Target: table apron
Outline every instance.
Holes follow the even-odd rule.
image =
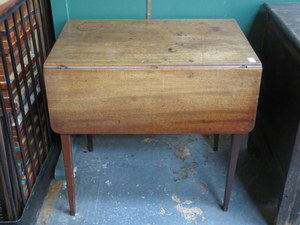
[[[221,69],[126,69],[45,69],[45,80],[51,125],[53,130],[61,134],[114,134],[186,133],[247,133],[253,128],[256,112],[261,75],[261,68]]]

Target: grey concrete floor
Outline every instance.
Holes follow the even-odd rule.
[[[263,225],[272,223],[276,210],[277,201],[274,188],[274,181],[268,174],[267,168],[245,150],[241,151],[230,204],[227,213],[220,208],[223,198],[230,146],[230,135],[221,135],[219,152],[212,152],[211,136],[197,135],[94,135],[94,152],[87,152],[84,136],[77,136],[80,150],[75,164],[76,170],[75,174],[77,213],[73,217],[68,214],[68,205],[65,181],[53,181],[40,214],[37,224],[55,225],[59,224],[86,225],[178,225],[193,225],[197,224],[218,225]]]

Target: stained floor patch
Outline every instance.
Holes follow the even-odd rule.
[[[39,214],[39,216],[36,223],[38,225],[46,225],[47,223],[48,218],[50,215],[52,211],[54,204],[56,198],[64,186],[64,181],[58,180],[56,180],[52,181],[52,182],[46,197],[43,204],[42,209]]]
[[[242,224],[247,225],[267,225],[266,220],[251,199],[239,177],[236,177],[228,212],[223,212],[219,206],[222,202],[224,191],[230,138],[225,137],[220,139],[220,147],[218,153],[210,152],[211,144],[201,135],[94,135],[94,152],[85,152],[85,137],[77,136],[80,150],[78,154],[77,169],[75,180],[76,200],[76,215],[72,217],[68,213],[68,204],[66,188],[62,183],[59,187],[51,186],[56,190],[50,199],[45,202],[41,214],[44,219],[40,224],[51,225],[63,224],[68,225],[167,225],[198,225],[202,224],[213,225],[217,224],[228,225]],[[247,154],[244,150],[243,154]]]
[[[187,206],[184,205],[189,205],[193,203],[192,201],[188,200],[181,202],[180,198],[175,194],[173,194],[172,197],[171,197],[173,201],[177,203],[174,207],[177,211],[181,213],[185,220],[190,221],[191,221],[195,224],[199,224],[198,219],[198,217],[200,217],[202,222],[204,222],[206,218],[205,218],[203,210],[197,207]]]
[[[178,147],[175,153],[174,153],[176,157],[181,158],[179,159],[185,160],[191,157],[192,156],[190,150],[191,149]]]

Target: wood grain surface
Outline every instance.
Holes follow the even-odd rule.
[[[59,133],[84,134],[101,133],[105,134],[116,133],[124,133],[128,134],[135,133],[244,133],[250,131],[254,125],[261,72],[260,69],[213,69],[191,70],[115,70],[104,70],[52,69],[45,71],[45,77],[51,125],[54,130]]]
[[[44,65],[45,80],[51,123],[53,130],[62,134],[90,134],[101,133],[105,134],[116,133],[120,134],[155,133],[245,133],[251,130],[254,125],[261,74],[261,64],[243,34],[234,20],[196,20],[72,20],[68,22]]]
[[[206,65],[221,66],[260,65],[259,60],[246,39],[235,20],[226,19],[226,20],[203,19],[159,20],[151,19],[153,20],[71,20],[67,23],[52,50],[45,64],[45,68],[56,68],[60,66],[73,68],[85,66],[121,66],[125,65],[134,66],[145,66],[149,65],[162,66],[176,66],[180,65],[193,66],[201,66]],[[254,62],[249,62],[248,58],[254,58]]]
[[[71,135],[60,135],[61,139],[61,143],[63,151],[62,150],[63,155],[64,165],[66,177],[67,186],[68,198],[70,210],[70,214],[74,216],[75,214],[76,209],[75,196],[75,191],[74,172],[73,161],[72,148],[72,144]]]

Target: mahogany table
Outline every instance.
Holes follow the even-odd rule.
[[[237,161],[241,134],[249,132],[254,126],[261,75],[261,64],[235,20],[208,19],[114,20],[72,20],[68,21],[53,48],[44,65],[45,80],[51,124],[53,130],[61,135],[62,147],[66,175],[68,195],[71,215],[75,214],[75,201],[71,138],[71,134],[163,134],[186,133],[218,134],[222,133],[233,134],[232,151],[227,177],[223,209],[227,210]]]

